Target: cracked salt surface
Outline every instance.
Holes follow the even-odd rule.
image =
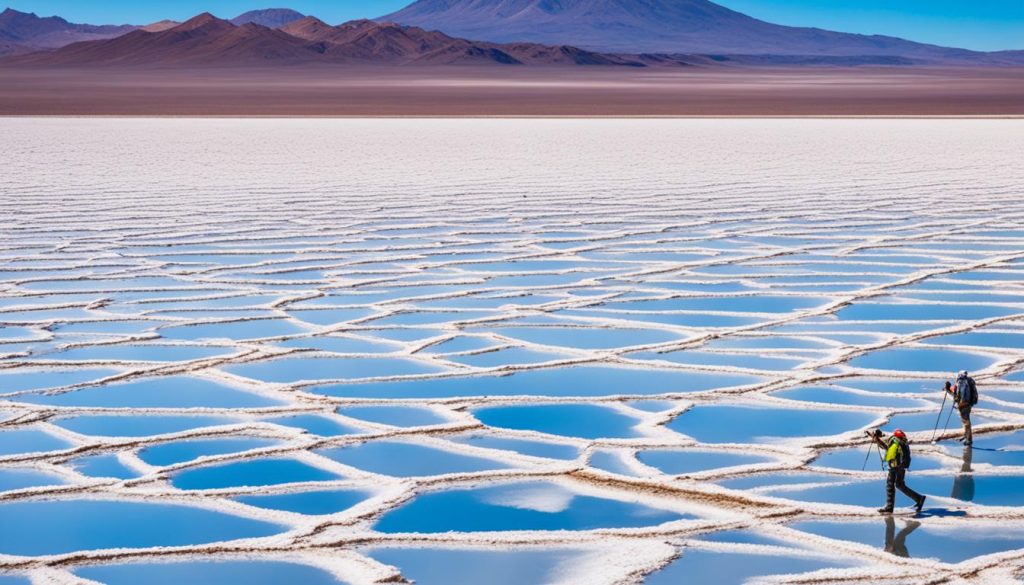
[[[1015,583],[1024,572],[1024,439],[1024,211],[1023,128],[1019,121],[499,120],[8,120],[0,121],[0,155],[7,164],[0,204],[11,212],[0,246],[0,583],[266,583],[575,584],[787,582]],[[930,496],[921,518],[878,519],[885,481],[861,431],[874,425],[910,431],[916,455],[907,483]],[[972,451],[956,443],[957,419],[930,444],[942,382],[958,369],[972,369],[981,387]],[[432,149],[408,146],[409,136],[432,136]]]

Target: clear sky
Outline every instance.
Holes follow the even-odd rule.
[[[985,50],[1024,49],[1024,0],[717,0],[721,4],[761,19],[781,24],[818,27],[841,31],[892,35],[923,42]],[[355,18],[376,17],[408,4],[407,0],[5,0],[11,8],[46,15],[56,14],[75,22],[144,24],[167,18],[181,20],[203,11],[230,18],[250,9],[283,6],[317,16],[333,24]]]

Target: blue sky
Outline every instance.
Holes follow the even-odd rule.
[[[983,50],[1024,49],[1024,0],[717,0],[720,4],[767,21],[783,24],[818,27],[849,32],[885,34],[925,42]],[[56,14],[77,22],[141,24],[169,18],[179,20],[206,10],[222,17],[232,17],[247,10],[272,6],[287,6],[308,14],[313,14],[331,23],[357,18],[378,16],[403,6],[412,0],[76,0],[6,0],[10,7],[43,15]]]

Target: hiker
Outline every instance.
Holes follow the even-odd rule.
[[[959,412],[964,431],[963,437],[959,440],[966,446],[971,446],[973,442],[972,427],[970,419],[971,408],[978,402],[978,393],[976,384],[973,378],[969,376],[967,370],[961,370],[958,374],[955,385],[951,384],[947,379],[945,383],[945,390],[953,396],[954,403]]]
[[[886,502],[883,508],[877,509],[880,514],[892,514],[894,506],[895,492],[897,488],[915,502],[915,510],[920,514],[926,497],[909,488],[905,483],[905,474],[911,463],[911,454],[906,435],[901,429],[896,429],[887,442],[882,440],[883,434],[880,429],[876,429],[873,433],[869,430],[864,432],[877,444],[885,450],[885,461],[888,466],[888,473],[886,483]]]

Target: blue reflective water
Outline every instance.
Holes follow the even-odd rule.
[[[449,419],[427,408],[410,406],[354,406],[339,409],[337,413],[354,418],[377,423],[403,427],[410,427],[434,425],[447,423]]]
[[[628,464],[628,460],[631,456],[630,454],[614,450],[597,450],[592,453],[589,463],[591,467],[602,470],[621,475],[632,476],[636,476],[637,472]]]
[[[677,333],[655,329],[585,328],[532,327],[509,328],[496,329],[495,332],[508,337],[539,344],[584,349],[611,349],[668,342],[680,339]]]
[[[149,585],[221,585],[229,583],[244,583],[248,585],[281,585],[285,583],[308,585],[344,585],[345,583],[322,569],[293,563],[261,560],[243,560],[239,561],[224,561],[140,563],[84,567],[73,570],[76,575],[107,585],[134,585],[142,583]]]
[[[950,374],[960,370],[977,371],[994,364],[997,360],[991,357],[951,350],[923,348],[896,348],[876,351],[856,357],[849,362],[852,367],[902,371],[940,372]]]
[[[448,437],[450,441],[470,445],[487,448],[511,451],[530,456],[567,460],[576,459],[581,452],[575,446],[531,440],[506,438],[474,434],[465,436]]]
[[[582,553],[564,549],[507,549],[499,550],[481,549],[380,548],[367,551],[368,556],[382,563],[397,567],[405,578],[411,580],[418,585],[476,585],[485,583],[489,585],[530,585],[555,582],[563,575],[570,574],[576,559]]]
[[[96,436],[125,437],[138,437],[174,433],[209,426],[227,425],[240,422],[234,418],[211,416],[140,415],[80,415],[52,421],[57,425],[77,433]]]
[[[357,428],[344,424],[332,417],[308,414],[302,415],[287,416],[264,419],[263,422],[301,429],[314,435],[329,437],[351,434],[358,434],[363,432]]]
[[[218,455],[241,452],[263,447],[280,444],[277,440],[269,439],[242,437],[218,438],[177,441],[155,445],[142,449],[138,455],[143,461],[151,465],[163,467],[193,460],[203,456]]]
[[[16,372],[0,372],[0,393],[4,393],[31,390],[40,390],[60,387],[98,380],[117,374],[119,370],[107,368],[87,368],[68,370],[24,370],[20,368]]]
[[[717,585],[742,585],[751,579],[770,575],[800,573],[832,567],[854,566],[855,561],[841,558],[828,561],[822,560],[765,554],[733,553],[691,549],[684,549],[682,556],[663,569],[652,574],[644,580],[644,585],[678,585],[682,583],[713,583]]]
[[[628,357],[646,360],[664,360],[682,364],[722,366],[774,371],[788,371],[796,368],[808,360],[755,354],[735,354],[688,350],[681,350],[667,353],[643,352],[629,354]]]
[[[837,388],[816,386],[812,387],[801,387],[770,393],[774,396],[791,400],[829,404],[857,405],[862,406],[875,406],[895,408],[912,408],[928,406],[929,402],[918,399],[882,394],[868,395],[844,391]]]
[[[293,383],[303,381],[326,380],[433,373],[444,371],[441,367],[415,360],[402,358],[296,358],[288,357],[222,367],[228,372],[266,382],[283,383]]]
[[[930,345],[959,345],[1002,348],[1024,349],[1024,334],[1020,333],[996,332],[979,330],[970,332],[929,338],[921,342]]]
[[[640,504],[582,495],[554,483],[538,481],[528,481],[465,489],[456,489],[419,495],[409,503],[385,514],[374,527],[379,531],[386,533],[417,532],[423,533],[525,530],[587,530],[600,528],[652,526],[692,516],[656,509]]]
[[[685,297],[646,301],[612,302],[605,305],[608,309],[647,311],[706,311],[768,313],[783,313],[808,309],[826,304],[832,300],[826,297],[777,296],[768,295],[751,295],[747,296]]]
[[[494,460],[471,456],[414,444],[394,441],[375,441],[348,447],[341,447],[322,450],[318,453],[339,462],[366,471],[399,477],[412,477],[474,472],[508,468],[507,464]]]
[[[985,319],[1013,314],[1019,311],[1013,308],[985,305],[922,303],[886,303],[858,302],[841,309],[834,314],[841,320],[860,321],[885,320],[915,321],[938,320],[954,320],[961,321]]]
[[[356,490],[318,490],[269,495],[239,496],[233,499],[242,503],[262,508],[276,510],[292,512],[307,515],[327,515],[336,513],[346,510],[370,497],[372,493]]]
[[[770,456],[746,454],[724,451],[674,450],[665,449],[663,450],[650,450],[640,451],[637,456],[640,461],[665,473],[673,475],[692,473],[735,466],[770,462],[776,460]]]
[[[81,347],[50,353],[40,354],[37,359],[46,360],[71,361],[136,361],[173,362],[195,360],[230,355],[236,352],[236,348],[177,345],[164,345],[118,344],[88,347]]]
[[[196,407],[219,408],[257,408],[286,404],[286,400],[269,398],[265,396],[237,389],[215,381],[189,376],[166,376],[154,378],[147,378],[96,387],[89,387],[54,395],[30,394],[17,397],[18,401],[36,404],[48,404],[66,406],[124,408],[191,408]]]
[[[115,454],[105,454],[77,458],[70,461],[68,464],[78,472],[89,477],[104,478],[129,479],[139,477],[140,474],[122,463]]]
[[[74,445],[66,440],[37,429],[15,429],[0,431],[0,456],[40,452],[57,451],[70,448]]]
[[[287,340],[276,344],[282,347],[308,349],[338,353],[389,353],[401,349],[402,345],[378,341],[366,340],[352,337],[332,336],[322,336],[318,337],[306,337]]]
[[[255,459],[188,469],[174,474],[170,482],[177,488],[187,490],[215,489],[246,486],[251,487],[306,482],[330,481],[340,479],[337,475],[291,458]]]
[[[544,352],[514,347],[483,353],[459,356],[448,356],[448,360],[470,366],[484,368],[488,368],[509,365],[521,365],[536,364],[566,359],[572,356],[564,354]]]
[[[56,475],[32,469],[24,468],[0,468],[0,491],[7,491],[33,487],[62,485],[66,483],[64,479]]]
[[[635,427],[640,421],[610,408],[592,404],[543,404],[541,405],[515,405],[480,408],[472,411],[475,417],[487,426],[520,430],[530,430],[557,435],[594,439],[599,438],[625,438],[643,436]]]
[[[162,337],[169,339],[185,340],[225,339],[242,340],[276,337],[306,333],[310,330],[286,319],[254,319],[250,320],[165,327],[158,331]]]
[[[561,316],[606,320],[611,319],[626,319],[632,321],[648,323],[657,323],[676,326],[691,327],[722,328],[738,327],[755,324],[765,321],[761,317],[745,315],[723,315],[698,312],[688,313],[661,313],[629,312],[595,309],[563,309],[555,312]]]
[[[473,320],[498,314],[490,311],[431,311],[409,312],[373,319],[365,324],[375,326],[409,326],[432,325]]]
[[[882,457],[880,451],[873,447],[862,446],[862,447],[831,450],[826,452],[811,462],[811,467],[823,467],[856,471],[860,471],[865,465],[865,458],[867,458],[867,464],[866,469],[872,471],[880,469],[880,464]],[[913,445],[911,445],[912,457],[912,471],[940,469],[948,466],[938,459],[924,455],[913,453]]]
[[[494,347],[497,343],[487,338],[464,335],[459,335],[436,345],[431,346],[422,351],[425,353],[435,354],[454,353],[479,350]]]
[[[890,553],[911,558],[935,558],[947,563],[957,563],[986,555],[1020,548],[1024,535],[1024,526],[1001,522],[997,528],[992,526],[975,526],[960,523],[954,526],[931,525],[910,519],[895,519],[891,518],[869,521],[813,521],[799,522],[789,525],[794,529],[834,539],[851,541],[873,546]]]
[[[0,533],[0,553],[25,556],[37,556],[98,549],[127,548],[144,548],[160,546],[180,546],[266,536],[285,531],[284,527],[269,523],[181,505],[99,500],[71,499],[72,500],[10,502],[0,503],[0,515],[4,520],[4,528]]]
[[[952,472],[944,476],[922,476],[913,478],[912,487],[922,493],[933,494],[979,505],[1016,507],[1021,505],[1021,493],[1024,493],[1024,475],[997,476],[974,473],[962,473]]]
[[[864,427],[875,419],[876,415],[866,413],[808,409],[804,408],[760,408],[741,406],[713,405],[699,405],[685,412],[668,424],[668,428],[690,436],[702,442],[719,443],[752,443],[773,442],[783,439],[807,436],[828,436],[840,434]]]
[[[970,458],[974,463],[985,463],[994,465],[1011,466],[1024,465],[1024,430],[1011,433],[985,434],[974,434],[973,448],[968,451],[958,442],[954,440],[939,442],[950,455],[958,459]],[[956,418],[954,414],[954,424]]]
[[[711,389],[751,384],[763,380],[757,376],[650,368],[634,368],[603,366],[575,366],[524,371],[502,376],[447,377],[430,379],[317,386],[309,388],[310,392],[339,397],[382,398],[438,398],[489,395],[568,396],[649,395],[703,391]]]
[[[342,308],[307,310],[289,310],[288,313],[297,319],[309,323],[321,326],[331,326],[366,317],[375,313],[372,308],[360,307],[355,308]]]
[[[821,473],[801,472],[775,472],[759,473],[715,482],[730,489],[744,490],[762,488],[774,486],[781,486],[812,483],[825,483],[847,481],[847,477]]]

